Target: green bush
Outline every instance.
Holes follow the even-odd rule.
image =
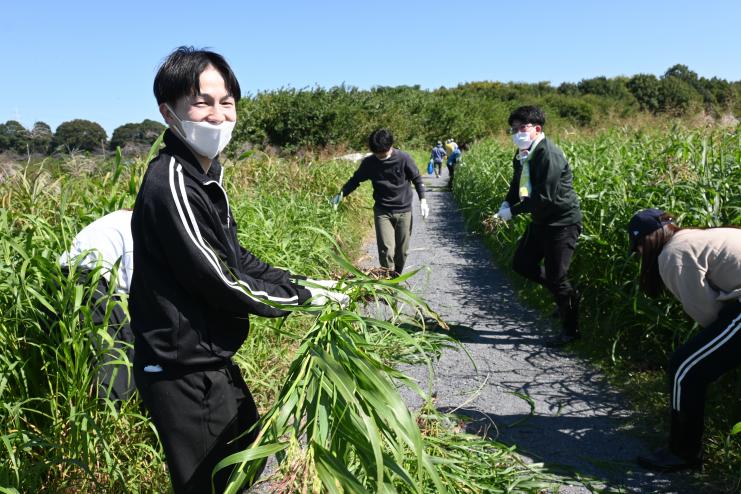
[[[162,124],[152,120],[146,119],[139,123],[131,123],[125,124],[114,129],[109,146],[110,150],[114,150],[118,147],[124,148],[128,145],[141,150],[148,150],[150,146],[154,143],[166,127]]]
[[[104,151],[107,138],[106,132],[99,124],[88,120],[80,119],[65,122],[59,125],[54,135],[52,145],[55,150],[69,152],[78,150],[81,151]]]

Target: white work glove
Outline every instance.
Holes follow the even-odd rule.
[[[423,219],[427,218],[429,214],[429,207],[426,199],[424,198],[420,200],[420,212]]]
[[[512,219],[512,215],[510,207],[506,207],[501,209],[494,215],[494,218],[498,218],[504,220],[504,221],[508,221]]]
[[[510,208],[510,204],[505,200],[505,202],[504,200],[500,206],[499,210],[501,211],[503,209]]]
[[[334,280],[319,280],[308,278],[305,280],[309,283],[313,284],[318,285],[323,288],[329,289],[337,287],[338,281]]]
[[[334,196],[330,199],[330,202],[334,209],[336,210],[338,206],[341,201],[343,196],[342,191]]]
[[[311,294],[310,304],[313,306],[323,306],[330,302],[334,302],[339,304],[342,309],[349,305],[350,300],[349,296],[342,293],[332,291],[321,288],[315,288],[306,286]]]

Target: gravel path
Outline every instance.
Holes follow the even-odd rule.
[[[425,177],[431,214],[425,222],[419,215],[415,197],[413,235],[406,269],[424,268],[407,283],[450,323],[452,335],[464,345],[470,356],[461,351],[446,351],[435,367],[434,389],[438,408],[473,417],[469,430],[478,433],[488,430],[489,435],[509,444],[515,444],[519,452],[533,461],[543,462],[546,468],[573,484],[563,485],[559,492],[572,493],[591,492],[588,485],[624,492],[669,492],[684,493],[713,492],[692,485],[691,477],[683,475],[655,475],[634,465],[635,456],[651,447],[641,440],[642,434],[631,426],[628,403],[617,393],[609,388],[602,376],[587,363],[566,351],[544,348],[544,340],[556,334],[557,329],[551,322],[519,304],[506,277],[490,260],[491,256],[479,238],[467,233],[451,195],[445,188],[447,176],[441,178]],[[405,369],[423,385],[428,378],[424,368]],[[420,405],[420,398],[405,391],[405,398],[413,409]],[[372,262],[378,261],[374,242],[367,250]]]

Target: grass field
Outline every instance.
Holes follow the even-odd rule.
[[[403,405],[394,384],[406,379],[392,368],[398,362],[426,362],[451,341],[421,330],[425,317],[434,317],[425,304],[396,283],[373,281],[357,271],[344,288],[354,301],[346,311],[330,306],[318,311],[301,309],[287,319],[253,319],[250,336],[236,358],[265,418],[265,433],[255,447],[225,462],[241,464],[246,475],[255,464],[247,461],[275,451],[284,456],[278,473],[285,491],[376,492],[459,492],[506,491],[516,484],[521,491],[535,492],[547,485],[537,466],[521,464],[507,446],[455,432],[458,419],[439,415],[431,409],[412,414]],[[118,409],[108,400],[99,402],[95,395],[96,357],[89,334],[106,335],[105,328],[95,327],[90,320],[91,287],[78,284],[74,274],[63,275],[56,261],[79,229],[107,212],[132,206],[147,159],[125,161],[119,157],[103,162],[78,158],[27,165],[0,185],[0,424],[0,492],[168,492],[169,481],[163,455],[153,426],[134,398]],[[319,279],[353,271],[351,263],[337,254],[338,248],[353,260],[372,225],[369,188],[354,193],[336,213],[327,201],[355,169],[355,164],[343,161],[283,160],[258,154],[226,165],[226,182],[242,243],[266,262]],[[363,316],[363,305],[381,299],[387,307],[414,307],[415,318],[396,308],[388,322]],[[244,477],[238,475],[232,485],[235,490]],[[394,405],[384,413],[381,403]]]

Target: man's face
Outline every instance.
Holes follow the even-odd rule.
[[[517,121],[514,121],[510,129],[510,133],[513,134],[520,132],[527,132],[531,141],[535,140],[543,128],[539,125],[534,125],[529,123],[525,123]]]
[[[237,119],[235,99],[229,95],[223,77],[213,66],[208,66],[199,76],[200,93],[180,98],[172,108],[180,119],[195,122],[207,122],[213,124],[219,124],[225,121],[233,122]],[[165,103],[160,106],[160,112],[170,126],[177,125],[171,117]]]
[[[385,151],[379,152],[375,152],[373,153],[375,157],[382,161],[386,160],[390,158],[393,152],[393,147]]]

